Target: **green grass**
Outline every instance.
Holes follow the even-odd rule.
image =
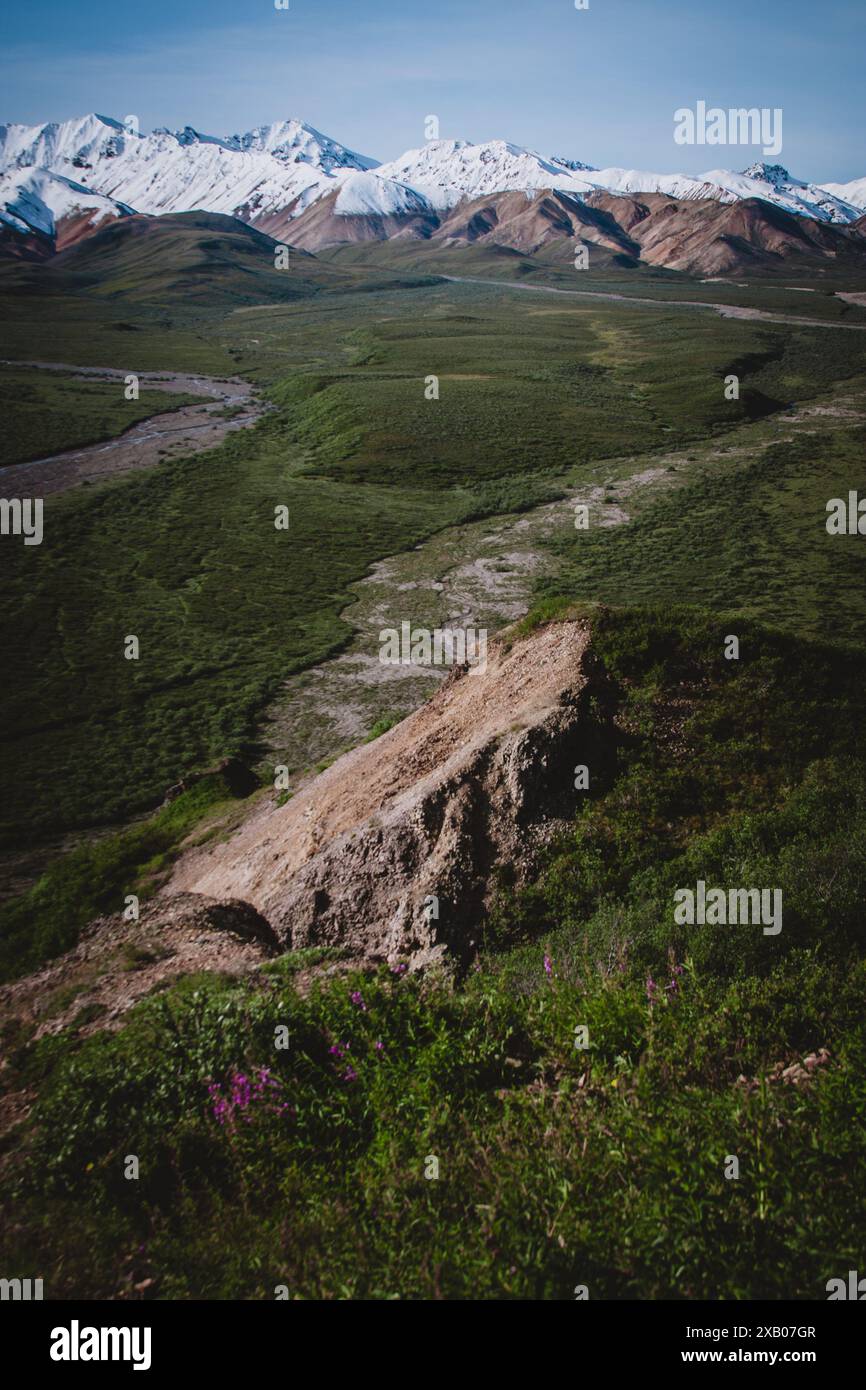
[[[159,886],[180,842],[203,817],[231,799],[231,793],[223,775],[214,772],[162,807],[155,815],[126,830],[85,843],[55,861],[28,892],[0,906],[0,980],[23,975],[75,945],[81,929],[96,916],[122,912],[127,894],[135,894],[143,901]]]
[[[592,770],[590,794],[579,809],[571,835],[553,847],[536,884],[523,895],[504,891],[487,933],[495,945],[545,938],[575,941],[604,958],[626,952],[640,969],[656,967],[667,949],[690,954],[700,968],[716,977],[763,972],[791,949],[857,951],[865,944],[857,886],[866,860],[866,793],[862,654],[843,647],[809,643],[740,618],[741,656],[736,662],[724,659],[724,636],[730,629],[729,614],[632,608],[590,610],[594,652],[606,677],[588,687],[587,742]],[[696,881],[784,887],[785,921],[780,937],[766,938],[752,927],[675,927],[672,914],[673,892]],[[537,620],[550,618],[552,605],[543,606]]]
[[[34,1113],[10,1142],[4,1268],[41,1268],[52,1297],[112,1297],[150,1278],[149,1298],[271,1298],[282,1284],[293,1298],[572,1298],[579,1283],[595,1298],[824,1298],[826,1280],[857,1265],[864,1229],[864,945],[860,909],[866,881],[866,778],[863,771],[863,658],[747,626],[751,657],[738,665],[720,658],[715,617],[693,613],[592,611],[597,669],[586,707],[608,752],[586,805],[529,894],[504,893],[496,943],[466,977],[400,977],[386,969],[327,979],[298,994],[291,953],[247,981],[194,977],[136,1007],[121,1033],[25,1041],[13,1055],[5,1084],[37,1087]],[[696,877],[782,886],[786,919],[777,939],[748,927],[675,933],[670,886]],[[220,1125],[209,1084],[230,1095],[233,1074],[265,1067],[274,1081]],[[779,1070],[825,1048],[829,1056],[802,1085],[784,1084]],[[137,1183],[122,1177],[128,1153],[142,1163]],[[289,1025],[289,1050],[274,1048],[275,1025]],[[729,1154],[739,1158],[740,1179],[723,1176]],[[573,1046],[579,1024],[590,1030],[586,1051]]]
[[[6,425],[0,444],[0,466],[43,457],[68,449],[113,438],[139,421],[152,416],[202,402],[205,398],[190,394],[171,393],[144,387],[136,401],[126,401],[124,380],[106,381],[85,380],[62,373],[0,367],[0,405]]]
[[[444,247],[439,243],[408,241],[370,242],[326,250],[318,257],[343,271],[364,269],[369,273],[414,273],[495,280],[513,284],[572,291],[644,297],[662,304],[677,301],[718,303],[831,321],[866,323],[866,309],[838,299],[837,292],[866,289],[866,272],[853,263],[840,268],[830,261],[797,271],[789,265],[771,273],[737,273],[721,279],[705,279],[651,265],[619,266],[612,259],[600,266],[590,251],[590,266],[585,270],[575,271],[570,246],[563,257],[563,243],[554,242],[531,255],[495,245]]]
[[[119,302],[96,307],[83,286],[57,306],[51,355],[75,355],[67,330],[85,359],[105,359],[100,344],[114,334],[113,362],[143,367],[162,344],[166,364],[244,371],[275,406],[256,429],[233,434],[217,449],[111,483],[46,499],[44,544],[37,548],[9,544],[0,621],[14,676],[2,699],[5,797],[2,832],[8,840],[120,819],[150,808],[182,773],[238,751],[252,756],[258,718],[284,677],[335,652],[350,634],[339,616],[354,582],[384,555],[410,548],[448,524],[534,505],[561,495],[563,478],[589,479],[604,456],[654,453],[725,433],[794,399],[808,399],[862,369],[866,343],[857,336],[728,322],[671,309],[574,308],[465,285],[390,288],[367,282],[364,291],[334,287],[298,301],[211,315],[193,302],[175,325],[160,327],[153,308],[136,306],[130,332],[118,332]],[[747,507],[752,482],[723,477],[679,524],[683,493],[668,501],[671,528],[635,527],[561,547],[561,588],[588,596],[658,598],[677,564],[674,592],[734,604],[774,589],[790,597],[794,558],[766,585],[768,565],[784,548],[785,508],[758,543],[765,561],[750,560],[744,534],[759,526]],[[845,448],[814,451],[809,488],[815,506],[822,488],[841,486],[848,466]],[[815,572],[795,575],[804,607],[835,582],[835,555],[822,569],[817,546]],[[47,333],[44,305],[23,320],[24,296],[12,316],[11,337],[23,352],[27,333]],[[740,401],[724,401],[723,377],[735,369],[743,378]],[[291,531],[273,530],[274,506],[290,506]],[[140,661],[122,659],[125,635],[141,639]],[[440,400],[424,400],[424,377],[440,375]],[[835,547],[848,556],[852,585],[860,574],[853,545]],[[719,549],[731,582],[714,583]],[[735,529],[724,518],[731,504],[743,514]],[[736,584],[745,555],[751,584]],[[611,567],[625,576],[616,586],[606,580]]]
[[[410,471],[447,487],[560,470],[632,451],[645,452],[686,444],[818,394],[866,366],[866,337],[722,321],[677,310],[576,307],[460,287],[426,296],[427,309],[410,322],[403,316],[347,331],[345,345],[354,358],[337,373],[298,372],[272,391],[274,400],[291,414],[293,443],[317,472],[358,481],[380,480],[398,487]],[[739,401],[724,400],[724,378],[734,372],[742,381]],[[439,377],[439,400],[425,399],[425,381],[431,374]],[[291,317],[280,318],[283,342],[291,343]]]
[[[864,1103],[861,963],[843,986],[832,970],[804,957],[786,963],[765,980],[719,985],[687,965],[676,994],[651,1004],[642,983],[616,976],[545,979],[539,958],[533,992],[517,999],[496,974],[483,973],[455,995],[444,986],[366,977],[323,988],[302,1000],[277,970],[256,995],[219,980],[193,980],[140,1007],[121,1037],[98,1036],[68,1057],[50,1043],[29,1059],[31,1077],[50,1069],[4,1258],[10,1270],[40,1265],[52,1297],[112,1296],[149,1277],[151,1298],[271,1298],[282,1284],[293,1298],[569,1298],[584,1283],[593,1298],[823,1298],[826,1279],[856,1265],[864,1216],[859,1115]],[[228,1091],[233,1070],[263,1065],[275,1075],[274,1108],[254,1103],[232,1130],[216,1123],[208,1104],[208,1077]],[[834,1060],[809,1086],[764,1083],[752,1092],[736,1083],[829,1042]],[[272,1050],[274,1019],[287,1023],[294,1043],[287,1059]],[[589,1051],[573,1050],[575,1021],[589,1026]],[[124,1158],[139,1156],[140,1181],[123,1180]],[[727,1155],[740,1159],[739,1181],[723,1179]],[[814,1144],[815,1134],[833,1134],[831,1155]],[[431,1155],[439,1160],[439,1180],[424,1179]],[[368,1009],[361,1015],[348,996],[357,987]]]
[[[832,419],[820,432],[770,447],[752,458],[719,464],[717,471],[704,470],[698,479],[652,500],[627,527],[590,531],[554,543],[555,573],[541,588],[549,596],[580,594],[583,599],[614,603],[688,602],[748,614],[790,632],[856,644],[866,641],[866,547],[861,536],[828,536],[826,502],[833,497],[847,497],[849,489],[866,491],[866,471],[862,462],[866,433],[862,428],[834,429]],[[738,632],[737,618],[729,631]]]
[[[466,498],[410,488],[395,493],[291,476],[278,425],[270,421],[251,434],[231,436],[217,451],[168,462],[123,481],[45,500],[45,538],[41,547],[8,549],[10,578],[3,601],[5,629],[12,637],[14,680],[3,699],[8,728],[16,733],[1,746],[8,789],[4,817],[10,836],[30,828],[106,821],[153,804],[184,772],[241,750],[253,737],[256,715],[283,677],[338,650],[350,633],[337,615],[350,599],[349,586],[374,559],[407,547],[469,510]],[[289,532],[274,529],[274,509],[288,504],[292,523]],[[139,636],[140,660],[124,660],[125,635]],[[64,771],[56,782],[43,777],[48,764]]]
[[[196,316],[175,307],[129,305],[122,301],[94,302],[73,287],[63,294],[52,294],[44,281],[12,285],[0,265],[0,304],[4,325],[4,354],[21,362],[34,361],[132,370],[201,371],[214,375],[230,375],[235,368],[235,359],[214,333],[225,314],[201,311]]]

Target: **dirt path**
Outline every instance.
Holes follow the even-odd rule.
[[[681,307],[712,310],[724,318],[755,320],[858,331],[866,331],[866,324],[861,323],[853,324],[801,316],[778,314],[753,308],[702,301],[664,299],[624,295],[613,292],[566,290],[553,287],[470,277],[441,276],[446,280],[457,283],[477,284],[509,289],[635,304],[648,305],[658,309],[670,307]],[[851,295],[837,296],[854,302]]]
[[[0,484],[4,497],[47,496],[86,482],[92,483],[131,470],[153,466],[171,454],[196,452],[217,446],[231,431],[252,426],[263,416],[266,406],[253,398],[253,386],[236,378],[222,379],[187,373],[135,372],[141,386],[166,392],[210,398],[209,403],[186,406],[141,420],[113,439],[72,449],[42,459],[0,467]],[[122,369],[78,367],[61,363],[19,362],[6,364],[68,373],[77,379],[123,380],[130,372]],[[230,417],[220,413],[228,410],[237,411]]]

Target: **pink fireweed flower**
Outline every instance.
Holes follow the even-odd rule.
[[[552,978],[553,972],[553,963],[551,957],[546,954],[543,957],[543,966],[545,974],[548,978]]]
[[[406,973],[408,966],[404,963],[398,963],[390,966],[391,973],[400,976]]]
[[[648,975],[646,982],[646,998],[653,1003],[657,995],[658,988],[652,977]]]
[[[358,1073],[350,1064],[343,1074],[343,1079],[348,1082],[353,1082],[358,1080]]]
[[[367,1011],[367,1006],[359,990],[351,993],[350,997],[352,1003],[362,1011]]]
[[[378,1052],[382,1052],[385,1050],[383,1042],[380,1040],[375,1043],[375,1050]]]
[[[684,967],[676,962],[672,950],[669,955],[669,962],[671,974],[671,978],[666,988],[666,993],[672,996],[677,996],[680,991],[680,977],[684,971]]]
[[[207,1088],[212,1114],[219,1124],[233,1130],[239,1117],[249,1124],[258,1112],[280,1113],[289,1107],[288,1102],[278,1101],[275,1092],[281,1089],[281,1082],[271,1075],[269,1067],[255,1070],[252,1079],[243,1072],[233,1072],[226,1083],[228,1094],[224,1095],[221,1083],[210,1081]]]

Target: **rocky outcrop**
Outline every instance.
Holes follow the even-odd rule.
[[[446,958],[462,963],[470,959],[497,881],[516,885],[533,879],[541,850],[573,817],[584,791],[575,789],[575,766],[588,765],[593,789],[604,779],[616,696],[592,651],[587,623],[570,621],[552,624],[520,640],[491,643],[484,671],[457,666],[427,703],[379,738],[341,757],[282,806],[260,798],[231,838],[187,849],[163,893],[142,905],[137,921],[118,913],[91,922],[74,948],[27,977],[0,987],[0,1016],[38,1037],[72,1026],[82,1033],[119,1026],[133,1004],[183,976],[203,971],[244,975],[290,947],[339,946],[346,957],[338,969],[382,959],[420,969]]]
[[[229,842],[191,852],[180,864],[168,889],[247,901],[266,918],[284,946],[341,945],[359,957],[409,961],[414,968],[429,964],[447,952],[462,958],[471,953],[496,870],[506,869],[513,883],[528,879],[553,831],[572,818],[582,792],[574,787],[576,764],[598,767],[599,724],[588,708],[590,694],[604,695],[604,679],[588,654],[588,628],[580,622],[555,623],[512,646],[493,644],[484,672],[457,667],[429,702],[382,737],[345,755],[283,806],[261,806]]]
[[[257,944],[268,955],[279,954],[280,944],[270,924],[248,903],[236,899],[216,900],[194,894],[181,894],[159,899],[145,906],[140,921],[142,933],[157,933],[160,937],[180,931],[195,933],[229,933],[243,941]]]

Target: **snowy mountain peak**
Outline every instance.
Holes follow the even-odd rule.
[[[811,217],[818,220],[840,224],[849,223],[857,218],[857,210],[850,204],[819,187],[794,177],[781,165],[757,161],[740,174],[718,169],[703,176],[708,180],[713,180],[737,198],[759,198],[773,203],[797,215]]]
[[[325,194],[336,193],[332,208],[337,216],[399,216],[451,210],[462,201],[519,191],[530,197],[547,189],[581,199],[596,192],[629,195],[659,194],[680,200],[735,202],[753,197],[817,221],[847,224],[861,217],[866,197],[861,183],[823,188],[793,178],[783,166],[759,160],[741,173],[718,169],[697,177],[617,168],[598,169],[577,159],[550,158],[500,138],[477,143],[461,139],[432,140],[384,164],[354,151],[297,118],[281,120],[229,136],[208,135],[189,125],[175,131],[160,127],[145,135],[110,117],[92,113],[69,120],[34,126],[0,124],[0,174],[45,171],[123,207],[151,215],[198,210],[229,214],[284,235],[289,222]],[[8,209],[14,204],[20,211],[29,200],[66,203],[69,190],[46,182],[44,200],[36,184],[20,195],[14,179],[6,184]],[[47,219],[33,203],[37,218]]]
[[[556,188],[573,193],[586,193],[593,185],[563,163],[546,159],[537,153],[501,139],[474,144],[466,140],[432,140],[422,147],[408,151],[398,159],[379,166],[378,175],[412,186],[423,194],[435,208],[452,207],[463,198],[471,199],[494,193],[514,190],[529,193],[545,188]]]
[[[793,180],[788,170],[778,164],[769,164],[764,161],[757,161],[741,172],[743,176],[755,178],[779,188],[799,181]]]
[[[5,169],[31,167],[51,168],[58,172],[80,166],[86,162],[93,150],[109,143],[121,141],[128,136],[121,122],[93,113],[62,123],[52,122],[37,126],[14,124],[0,126],[0,167]]]
[[[266,153],[283,162],[306,162],[326,173],[342,168],[365,170],[377,167],[378,161],[351,150],[298,119],[291,119],[260,126],[241,135],[234,135],[226,142],[230,147],[241,151]]]
[[[229,143],[217,137],[205,134],[188,125],[181,130],[173,133],[174,137],[180,145],[185,146],[196,144],[214,144],[226,148],[230,148]],[[160,131],[161,134],[172,134],[172,132]]]
[[[406,185],[379,176],[377,171],[350,172],[340,184],[333,210],[339,215],[388,216],[430,212],[430,204],[418,191]]]
[[[65,232],[65,225],[74,224],[72,237],[84,226],[94,229],[105,221],[131,214],[132,209],[121,203],[97,193],[72,180],[44,169],[25,168],[11,170],[0,174],[0,221],[24,234],[35,231],[50,239],[58,239],[58,232]]]
[[[555,165],[566,169],[572,172],[578,172],[582,171],[591,172],[597,172],[597,167],[578,160],[564,158],[555,156],[551,158],[551,162]]]
[[[829,182],[822,186],[823,191],[851,206],[861,214],[866,208],[866,177],[843,184]]]

